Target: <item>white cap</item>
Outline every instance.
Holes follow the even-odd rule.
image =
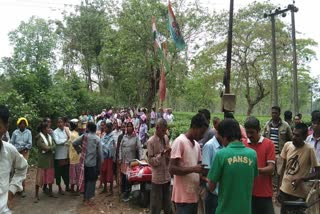
[[[79,120],[75,118],[69,121],[73,123],[78,123],[79,121]]]

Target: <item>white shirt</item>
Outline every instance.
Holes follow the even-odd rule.
[[[115,143],[117,144],[118,138],[122,133],[121,129],[117,130],[113,130],[112,133]]]
[[[174,115],[172,113],[170,114],[166,114],[164,117],[164,118],[167,122],[168,123],[172,123],[174,119]]]
[[[320,138],[318,138],[316,139],[313,135],[312,133],[311,135],[310,135],[306,138],[306,142],[312,146],[314,148],[318,162],[320,162]]]
[[[23,191],[22,182],[26,177],[27,170],[28,166],[27,162],[14,146],[6,142],[1,141],[3,142],[0,151],[0,214],[10,214],[11,212],[7,206],[8,198],[8,191],[11,191],[14,195],[18,191]],[[11,169],[14,169],[14,174],[10,182],[10,175]]]
[[[67,159],[68,157],[68,148],[69,150],[68,141],[68,136],[65,130],[66,129],[62,129],[58,128],[56,129],[55,129],[53,133],[55,142],[56,143],[55,158],[56,160],[60,160]]]

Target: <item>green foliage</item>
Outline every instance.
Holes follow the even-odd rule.
[[[276,7],[268,3],[261,3],[255,2],[239,10],[234,14],[233,39],[233,49],[231,79],[231,83],[232,93],[235,93],[237,97],[237,105],[236,112],[242,114],[246,112],[247,116],[253,113],[266,114],[269,112],[271,96],[271,52],[271,24],[269,19],[263,18],[263,14]],[[213,14],[208,30],[212,37],[207,38],[205,46],[195,58],[192,62],[194,68],[191,74],[190,79],[187,83],[189,93],[185,93],[185,99],[189,100],[192,109],[201,105],[210,107],[215,110],[220,107],[220,102],[216,102],[221,90],[221,84],[225,67],[225,60],[226,53],[228,17],[227,12]],[[280,106],[284,109],[292,109],[293,104],[292,73],[292,53],[290,31],[290,26],[286,24],[280,19],[276,19],[276,30],[279,96]],[[299,70],[298,83],[299,81],[299,103],[301,112],[307,112],[306,109],[309,109],[308,95],[311,77],[309,71],[309,63],[315,56],[314,48],[317,43],[313,40],[308,38],[297,40],[297,47]],[[191,89],[197,90],[198,94]],[[198,77],[202,75],[203,79]]]
[[[0,103],[5,105],[10,109],[10,113],[9,130],[11,132],[17,127],[16,123],[17,119],[21,117],[25,117],[27,118],[31,128],[31,130],[35,130],[34,128],[37,124],[39,120],[37,108],[36,107],[33,103],[29,102],[25,102],[24,97],[16,91],[15,90],[11,90],[6,93],[1,93],[0,96]]]
[[[170,70],[167,76],[168,95],[164,106],[170,106],[176,111],[195,111],[201,107],[209,108],[212,113],[220,111],[220,94],[223,89],[222,82],[225,64],[228,15],[226,11],[210,13],[194,1],[187,5],[185,0],[178,0],[173,3],[175,13],[188,46],[184,51],[178,52],[171,40],[167,28],[167,7],[158,0],[124,0],[120,3],[116,0],[94,0],[82,2],[72,13],[64,12],[63,21],[48,21],[35,17],[23,22],[8,35],[14,50],[13,56],[2,59],[0,65],[2,83],[0,89],[8,91],[1,95],[2,102],[10,102],[7,97],[15,93],[20,96],[18,101],[29,106],[37,118],[62,116],[75,117],[83,110],[98,112],[111,106],[145,106],[150,109],[151,105],[159,105],[157,96],[161,62],[155,49],[151,27],[151,18],[155,16],[158,31],[168,38],[168,59]],[[263,13],[275,8],[272,4],[255,2],[235,12],[234,25],[232,75],[231,81],[232,90],[237,96],[236,114],[269,114],[271,99],[271,58],[271,21],[263,18]],[[290,33],[290,26],[280,19],[276,19],[279,96],[280,104],[283,110],[292,109],[292,53]],[[300,37],[297,41],[298,63],[299,100],[301,112],[308,112],[311,108],[311,93],[317,91],[309,72],[310,63],[315,57],[315,40]],[[172,129],[174,133],[178,133],[187,126],[177,122]],[[314,108],[319,105],[319,97],[313,97]],[[58,56],[62,58],[63,64],[58,70]],[[240,123],[244,119],[239,117]]]

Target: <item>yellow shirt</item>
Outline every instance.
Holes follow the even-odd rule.
[[[300,148],[295,147],[292,142],[287,142],[284,146],[281,153],[281,158],[286,159],[286,166],[280,190],[288,194],[305,199],[308,193],[304,184],[299,185],[296,189],[293,188],[292,183],[294,178],[299,178],[307,176],[309,174],[310,170],[317,166],[319,166],[314,149],[313,147],[308,144],[306,144]]]
[[[80,155],[78,155],[78,154],[74,148],[72,144],[73,141],[79,137],[79,135],[77,131],[72,131],[70,132],[69,147],[69,152],[70,164],[78,164],[80,161]]]

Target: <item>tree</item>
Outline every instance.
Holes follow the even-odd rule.
[[[88,1],[82,2],[80,6],[76,6],[76,13],[65,14],[64,19],[64,23],[58,23],[62,36],[63,42],[63,50],[65,69],[70,72],[75,66],[80,65],[83,74],[86,80],[88,89],[92,92],[95,84],[99,87],[100,91],[103,91],[103,74],[101,67],[100,55],[103,48],[103,42],[104,32],[108,27],[110,28],[106,12],[105,14],[106,5],[106,1],[101,1],[98,0],[90,2]]]
[[[275,8],[272,4],[256,3],[251,3],[248,7],[238,10],[234,17],[233,38],[232,73],[232,79],[231,86],[238,98],[238,106],[247,105],[247,115],[251,114],[255,106],[265,99],[270,94],[271,64],[271,25],[268,19],[263,19],[264,12]],[[211,62],[207,60],[208,66],[201,65],[200,68],[204,68],[203,72],[217,72],[224,68],[225,64],[226,48],[226,35],[227,17],[226,13],[214,14],[210,31],[215,35],[214,39],[208,40],[206,47],[195,61],[195,69],[199,69],[199,63],[196,62],[204,58],[212,58]],[[289,27],[281,21],[277,19],[276,25],[278,69],[280,90],[281,90],[286,81],[290,81],[290,79],[284,77],[291,73],[291,63],[292,59],[291,48],[291,41]],[[300,60],[306,57],[313,58],[315,54],[311,51],[310,47],[314,46],[315,42],[310,39],[300,39],[297,46],[298,56]],[[300,64],[300,78],[301,82],[309,76],[307,67],[308,61],[304,64]],[[301,75],[303,70],[305,75]],[[247,103],[243,103],[244,98]],[[300,89],[302,92],[306,89]],[[237,109],[242,111],[241,107]],[[283,106],[287,106],[286,102]]]
[[[26,102],[32,102],[38,105],[43,105],[43,100],[39,99],[38,94],[47,92],[52,84],[51,74],[55,68],[55,60],[54,53],[57,37],[56,37],[54,24],[50,21],[34,17],[32,17],[26,22],[21,22],[17,29],[9,33],[9,40],[13,46],[14,52],[12,57],[1,59],[1,65],[2,69],[8,75],[13,87],[19,94],[23,95]]]

